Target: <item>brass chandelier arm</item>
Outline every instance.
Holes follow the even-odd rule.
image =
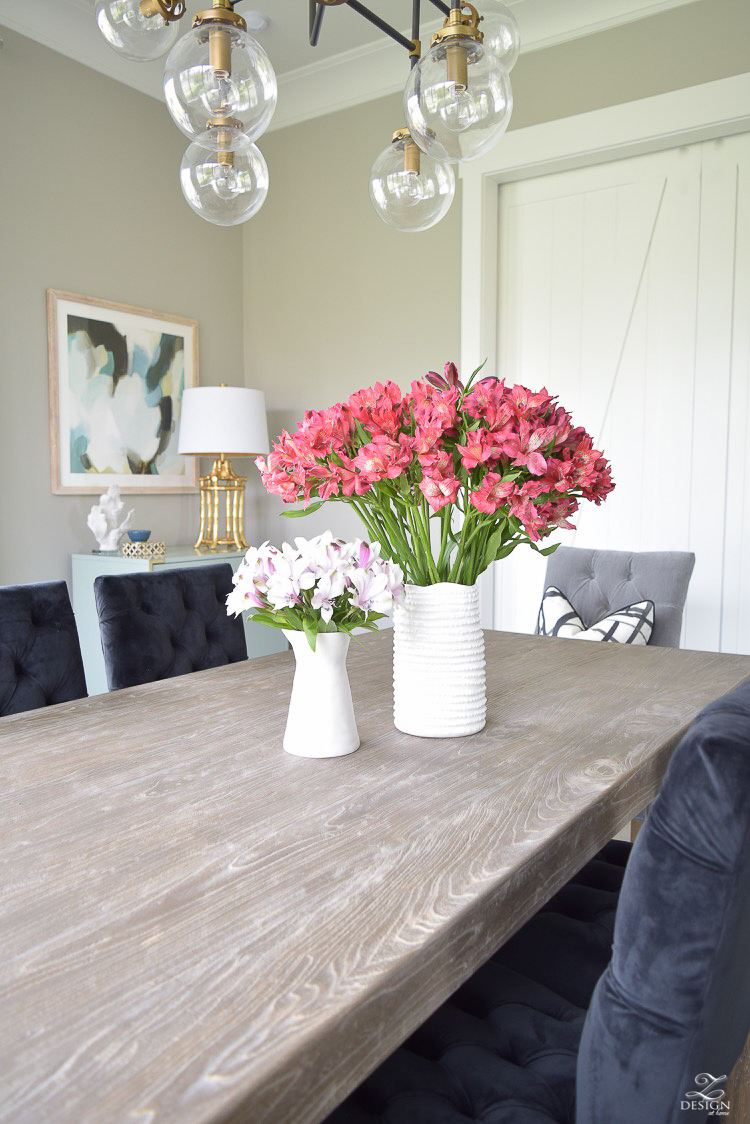
[[[153,16],[159,14],[163,17],[166,22],[172,22],[182,18],[186,10],[186,4],[185,0],[141,0],[140,7],[142,14],[147,17]]]

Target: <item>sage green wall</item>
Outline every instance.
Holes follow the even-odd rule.
[[[385,226],[373,212],[366,189],[371,163],[403,120],[399,94],[266,135],[259,142],[269,164],[270,192],[262,211],[243,228],[245,350],[249,383],[265,390],[272,436],[284,425],[293,426],[306,408],[321,408],[378,379],[391,378],[402,386],[460,353],[460,184],[451,212],[435,229],[417,234],[400,234]],[[750,69],[750,4],[745,0],[701,0],[621,27],[521,56],[512,74],[515,103],[511,128],[518,128],[718,79]],[[341,534],[359,526],[340,506],[329,505],[308,519],[289,524],[276,518],[283,505],[262,495],[252,479],[248,497],[257,539],[312,533],[328,525]]]
[[[163,105],[14,33],[0,28],[4,45],[0,53],[0,162],[0,584],[70,577],[70,554],[96,546],[85,519],[97,496],[55,496],[50,490],[46,314],[45,289],[57,288],[194,318],[200,322],[200,382],[244,383],[242,327],[242,239],[237,230],[210,226],[193,214],[183,200],[176,176],[186,141],[174,127]],[[140,496],[124,498],[135,511],[136,525],[151,527],[154,536],[173,544],[191,542],[197,527],[197,495]]]

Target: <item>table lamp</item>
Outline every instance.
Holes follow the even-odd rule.
[[[246,478],[234,474],[228,458],[254,456],[268,453],[270,449],[263,393],[259,390],[221,385],[217,387],[199,387],[185,389],[182,399],[178,453],[187,455],[214,457],[210,473],[199,478],[200,508],[200,528],[195,548],[248,549],[244,533],[244,507]],[[223,507],[225,535],[219,535]]]

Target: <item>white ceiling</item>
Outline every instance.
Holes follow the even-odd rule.
[[[237,7],[238,14],[260,11],[269,19],[268,28],[257,36],[270,56],[279,78],[279,102],[271,128],[278,128],[402,89],[408,69],[407,52],[344,4],[326,10],[318,46],[312,49],[308,43],[308,0],[243,0]],[[94,0],[0,0],[0,26],[16,31],[79,62],[154,97],[161,97],[163,62],[137,63],[119,57],[105,42],[94,22]],[[696,0],[505,0],[518,19],[522,38],[522,50],[536,49],[637,19]],[[370,0],[368,7],[410,38],[411,5],[408,0]],[[426,0],[422,0],[422,40],[440,21],[439,12]],[[208,0],[188,0],[189,14],[209,6]]]

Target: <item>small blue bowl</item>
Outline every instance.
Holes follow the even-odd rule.
[[[128,538],[133,542],[145,542],[149,539],[151,532],[150,530],[139,530],[128,530]]]

